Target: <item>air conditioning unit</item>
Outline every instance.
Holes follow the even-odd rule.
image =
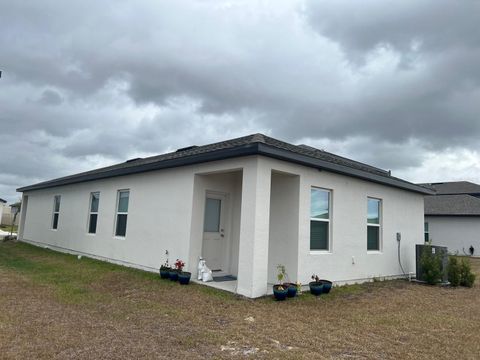
[[[422,255],[424,251],[431,251],[435,256],[440,256],[441,260],[442,274],[442,282],[447,283],[448,281],[448,275],[447,271],[448,261],[448,251],[447,247],[442,246],[428,245],[424,245],[416,244],[416,279],[420,281],[425,281],[424,277],[424,273],[421,262]]]

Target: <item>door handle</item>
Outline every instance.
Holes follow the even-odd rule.
[[[219,235],[222,237],[224,237],[224,234]]]

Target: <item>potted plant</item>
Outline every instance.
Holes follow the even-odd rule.
[[[282,301],[286,299],[288,292],[288,288],[283,285],[283,281],[285,278],[286,274],[285,267],[282,265],[278,265],[277,268],[278,272],[277,275],[277,279],[279,283],[279,284],[273,286],[273,290],[274,296],[277,301]]]
[[[333,283],[331,281],[323,279],[320,279],[319,282],[321,282],[323,284],[323,288],[322,292],[326,294],[328,294],[330,292]]]
[[[301,282],[296,281],[298,282],[295,285],[297,289],[297,294],[301,295],[302,293],[302,286]]]
[[[168,258],[162,266],[161,264],[160,271],[160,277],[163,279],[167,279],[169,278],[169,274],[171,270],[171,268],[169,265]]]
[[[311,294],[318,296],[322,294],[324,285],[320,280],[318,276],[314,274],[311,277],[313,281],[309,283],[309,286]]]
[[[175,263],[175,267],[178,272],[178,279],[181,285],[188,285],[191,277],[191,273],[189,272],[183,272],[183,269],[186,263],[181,260],[177,259],[177,260]]]
[[[183,261],[177,259],[175,263],[174,264],[174,268],[170,270],[169,275],[170,280],[173,281],[178,281],[180,272],[184,265]]]
[[[282,284],[283,288],[287,289],[287,297],[295,297],[297,293],[297,285],[288,281],[287,281]],[[287,280],[289,278],[287,272],[286,274],[286,269],[284,265],[278,265],[277,268],[278,272],[282,274],[282,281]]]
[[[296,284],[292,283],[287,283],[287,297],[295,297],[297,294],[297,289],[298,289]]]

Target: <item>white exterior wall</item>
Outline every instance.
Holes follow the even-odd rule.
[[[457,253],[461,255],[465,253],[469,254],[470,245],[474,247],[475,251],[474,255],[480,255],[480,217],[441,216],[426,216],[424,221],[429,223],[429,238],[434,245],[447,246],[450,253]]]
[[[243,169],[241,217],[239,247],[238,280],[237,290],[240,294],[251,297],[257,297],[265,295],[267,291],[268,268],[269,228],[270,206],[271,170],[268,165],[268,159],[263,157],[256,157],[254,161],[249,164]]]
[[[397,257],[397,248],[396,233],[401,232],[401,254],[402,264],[406,272],[415,272],[415,244],[423,244],[423,219],[424,210],[423,195],[346,176],[297,165],[273,159],[265,159],[263,165],[269,169],[300,175],[298,247],[298,278],[290,280],[308,283],[312,274],[340,283],[366,280],[374,277],[393,276],[402,274]],[[331,214],[331,248],[329,252],[310,252],[310,190],[312,186],[328,189],[332,191]],[[382,250],[378,252],[367,252],[367,197],[382,198]],[[296,203],[292,201],[289,208],[295,209]],[[292,274],[296,272],[287,269]]]
[[[238,256],[241,210],[241,191],[242,171],[235,171],[226,173],[217,173],[202,175],[195,175],[194,188],[194,196],[192,206],[193,210],[192,215],[192,228],[190,240],[190,255],[189,260],[192,264],[198,262],[198,258],[202,253],[205,204],[207,191],[224,193],[227,195],[226,200],[226,206],[227,210],[224,221],[225,232],[225,239],[227,243],[225,256],[228,264],[228,271],[231,275],[238,276]]]
[[[187,261],[186,269],[195,275],[197,258],[201,253],[201,246],[205,191],[218,189],[230,192],[232,208],[230,232],[231,271],[238,269],[237,292],[252,298],[267,294],[267,282],[274,280],[276,263],[284,262],[291,280],[308,283],[313,273],[336,282],[354,282],[381,276],[394,276],[402,273],[398,264],[396,233],[401,232],[402,263],[406,272],[415,272],[415,244],[423,242],[423,195],[349,177],[260,156],[252,156],[100,180],[28,192],[23,195],[28,201],[22,209],[20,238],[70,251],[88,254],[152,270],[158,269],[165,259],[164,251],[168,248],[170,261],[180,258]],[[310,190],[312,186],[332,190],[331,217],[331,252],[310,252]],[[382,199],[382,250],[378,252],[367,252],[367,200],[368,196]],[[126,238],[121,239],[113,237],[117,190],[130,188],[130,196]],[[90,192],[100,191],[99,215],[96,235],[86,234]],[[54,195],[62,195],[58,231],[51,230]],[[209,176],[216,173],[237,171],[236,175]],[[276,175],[277,171],[297,176]]]
[[[193,234],[192,218],[200,219],[203,225],[203,206],[195,206],[196,215],[192,214],[193,208],[194,174],[243,168],[256,159],[249,157],[227,161],[221,161],[93,181],[27,192],[23,195],[28,197],[24,226],[20,229],[21,239],[50,246],[62,250],[82,253],[149,270],[157,270],[165,260],[165,250],[169,250],[170,263],[178,258],[186,260],[186,270],[196,274],[197,259],[200,253],[192,255],[190,251],[190,238],[201,238],[202,232]],[[130,189],[126,238],[114,238],[114,229],[117,192],[121,189]],[[100,200],[97,233],[93,235],[87,233],[87,220],[89,212],[90,193],[100,191]],[[58,230],[51,230],[52,221],[53,199],[54,195],[61,195],[61,203]]]
[[[146,268],[157,269],[164,260],[165,249],[170,249],[170,257],[187,259],[188,251],[188,241],[190,233],[191,202],[193,187],[193,177],[187,175],[186,169],[179,168],[165,171],[161,177],[159,172],[153,173],[113,178],[28,192],[28,205],[23,233],[23,239],[59,247],[64,249],[98,256],[118,261],[139,265]],[[126,238],[114,237],[117,193],[120,189],[130,189]],[[97,225],[97,233],[93,235],[87,233],[87,221],[89,212],[90,192],[100,192],[99,213]],[[52,219],[53,199],[54,195],[61,195],[60,213],[57,230],[52,230]]]
[[[273,172],[271,183],[270,216],[269,250],[268,255],[268,283],[273,284],[278,283],[277,276],[277,267],[280,263],[285,266],[288,278],[283,281],[293,281],[297,279],[298,263],[298,248],[299,200],[299,176],[294,176],[287,174]]]

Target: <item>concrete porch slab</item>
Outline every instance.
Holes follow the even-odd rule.
[[[232,293],[236,293],[237,287],[237,281],[225,281],[217,282],[213,281],[207,282],[199,281],[201,280],[192,279],[192,282],[203,285],[222,290],[227,291]]]
[[[192,279],[191,281],[197,284],[203,285],[222,290],[230,292],[236,294],[237,292],[237,281],[225,281],[217,282],[213,281],[207,282],[199,281],[201,280]],[[273,293],[273,286],[272,284],[268,284],[267,292],[265,296],[274,294]]]

